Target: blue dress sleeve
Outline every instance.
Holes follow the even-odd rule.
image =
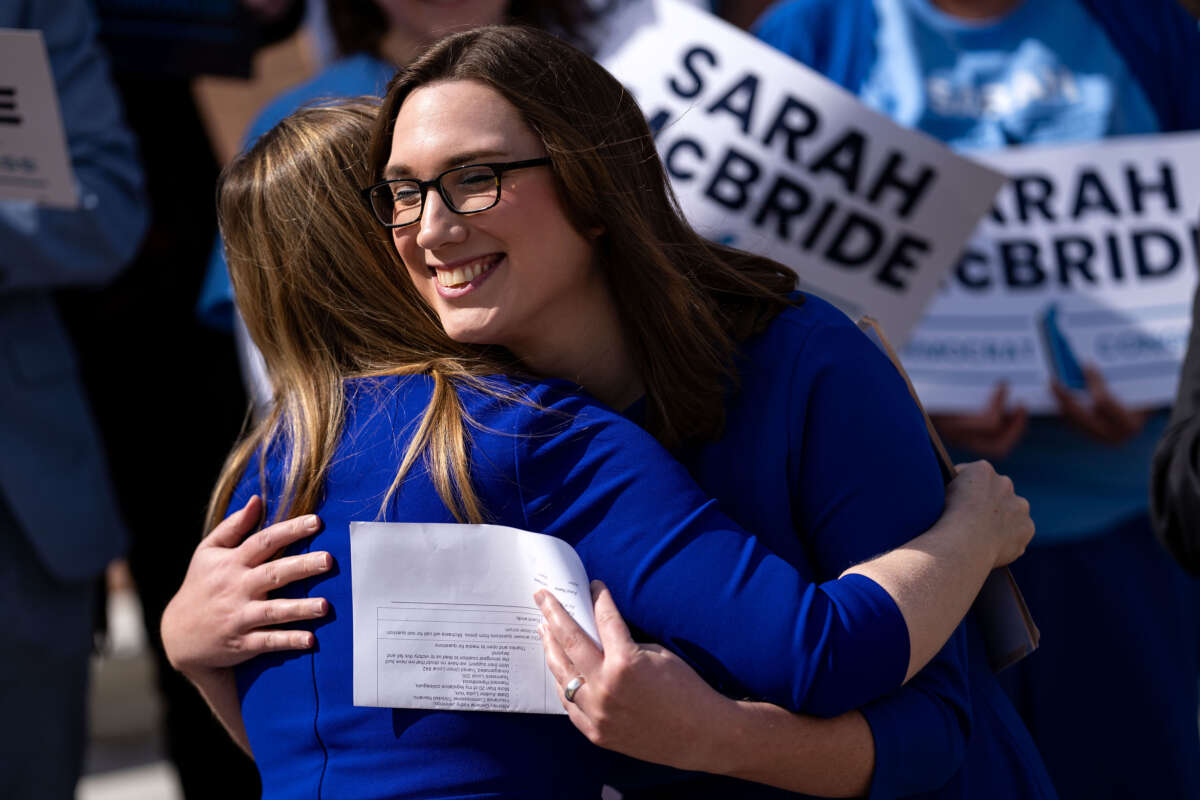
[[[867,338],[848,324],[819,327],[810,332],[792,380],[791,477],[799,525],[817,563],[832,574],[908,541],[933,525],[942,512],[945,497],[941,476],[922,417],[897,371]],[[876,765],[871,788],[872,798],[898,797],[938,788],[957,771],[962,762],[971,722],[965,631],[961,625],[941,652],[903,688],[862,708],[876,743]]]
[[[541,397],[543,409],[529,412],[528,434],[513,437],[526,527],[563,538],[576,547],[591,577],[606,581],[630,627],[677,652],[719,690],[734,696],[755,696],[796,711],[829,714],[855,708],[900,686],[906,671],[909,654],[907,629],[893,599],[874,582],[860,575],[817,584],[738,527],[702,494],[685,469],[647,434],[630,422],[575,396]]]

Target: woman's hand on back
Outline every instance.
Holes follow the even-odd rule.
[[[713,729],[734,712],[734,701],[719,694],[675,654],[658,645],[634,642],[609,592],[599,581],[592,581],[592,594],[602,650],[578,625],[552,594],[542,589],[534,596],[547,621],[539,628],[546,651],[546,661],[558,685],[560,699],[573,724],[594,744],[648,761],[691,770],[719,771],[720,755],[703,746],[713,740]],[[570,703],[565,698],[564,687],[578,675],[585,681]]]
[[[311,631],[280,629],[280,625],[323,617],[329,610],[324,598],[268,599],[268,593],[293,582],[329,571],[334,561],[328,552],[318,552],[273,559],[276,552],[319,531],[320,521],[314,514],[279,522],[248,536],[264,512],[262,501],[255,495],[243,507],[216,526],[197,546],[182,585],[164,611],[160,628],[166,654],[172,666],[187,675],[234,666],[261,653],[310,648],[315,640]]]
[[[985,536],[995,545],[995,567],[1008,564],[1020,557],[1031,540],[1035,530],[1028,501],[1016,494],[1013,483],[1008,477],[998,474],[988,461],[978,461],[957,465],[958,474],[946,488],[946,506],[943,519],[949,522],[960,520],[973,536]]]

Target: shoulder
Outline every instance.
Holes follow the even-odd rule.
[[[381,94],[392,71],[388,65],[366,54],[357,54],[333,62],[312,78],[281,93],[264,106],[250,127],[245,140],[246,147],[252,145],[255,140],[283,119],[306,104],[323,99],[346,98],[368,95],[375,96]]]
[[[774,319],[763,333],[747,341],[742,348],[742,355],[753,361],[775,362],[778,367],[804,361],[813,366],[820,364],[837,364],[865,353],[881,355],[870,341],[844,313],[827,301],[813,294],[799,293],[795,294],[804,302],[784,310]]]

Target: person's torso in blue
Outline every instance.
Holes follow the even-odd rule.
[[[681,455],[702,489],[711,493],[734,520],[757,535],[771,550],[827,579],[851,565],[895,547],[932,525],[941,509],[931,502],[939,493],[928,485],[940,482],[923,423],[896,372],[864,337],[843,335],[844,315],[824,302],[809,296],[803,307],[790,311],[743,346],[739,363],[740,386],[727,405],[727,423],[721,438]],[[901,690],[862,707],[875,739],[876,765],[869,795],[874,798],[913,796],[948,798],[1052,798],[1056,796],[1031,738],[1001,690],[988,663],[977,627],[970,621],[961,626],[946,648]],[[707,798],[796,796],[759,785],[697,775],[671,797]],[[618,778],[635,798],[653,797],[662,789],[646,787],[669,779],[663,769],[617,762],[623,773]]]
[[[363,52],[333,62],[311,79],[284,92],[264,107],[249,128],[244,139],[243,148],[249,148],[261,136],[289,115],[307,103],[328,99],[351,98],[362,96],[380,97],[396,68]],[[197,303],[197,314],[207,325],[227,331],[233,331],[234,296],[227,270],[222,241],[218,235],[210,256],[209,264]]]
[[[1131,66],[1153,56],[1137,49],[1151,35],[1130,22],[1164,17],[1161,8],[1142,14],[1131,0],[1025,0],[1001,18],[976,22],[953,17],[937,9],[930,0],[786,0],[771,8],[758,24],[758,36],[857,94],[866,104],[905,125],[927,133],[963,151],[1039,143],[1085,142],[1112,136],[1156,133],[1164,128],[1159,119],[1171,110],[1153,105]],[[1159,414],[1131,441],[1118,448],[1097,442],[1054,417],[1035,418],[1013,456],[995,464],[1030,502],[1038,533],[1035,545],[1089,536],[1147,509],[1149,461],[1165,424],[1165,414]],[[961,461],[978,457],[968,453],[954,453]],[[1127,52],[1113,44],[1116,33]]]
[[[930,679],[945,686],[909,693],[942,709],[908,714],[893,698],[908,664],[907,630],[895,604],[875,583],[860,576],[814,585],[923,531],[939,517],[943,500],[940,478],[920,417],[891,366],[840,313],[814,299],[785,313],[748,353],[744,389],[732,408],[723,440],[695,454],[697,472],[786,556],[773,556],[721,514],[680,465],[634,424],[552,384],[520,385],[544,411],[463,389],[464,410],[481,425],[470,442],[475,486],[493,522],[557,535],[575,545],[591,576],[605,580],[631,626],[683,655],[705,678],[730,695],[760,697],[787,707],[831,715],[877,701],[892,724],[907,722],[905,742],[923,743],[970,713],[965,695],[966,640],[958,634]],[[610,756],[588,743],[560,716],[357,708],[352,705],[349,520],[453,521],[418,464],[382,512],[380,508],[413,426],[430,399],[431,381],[415,376],[349,382],[348,416],[318,510],[326,527],[302,549],[331,551],[338,565],[334,574],[288,587],[287,594],[328,597],[333,613],[315,627],[318,643],[313,652],[259,657],[237,669],[243,716],[268,797],[596,797]],[[257,464],[250,465],[230,505],[237,508],[255,490],[277,504],[283,465],[277,452],[266,459],[267,486],[259,487]]]

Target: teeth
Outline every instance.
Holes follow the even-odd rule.
[[[476,278],[489,268],[495,262],[491,256],[468,263],[452,270],[436,270],[436,276],[440,285],[450,287],[464,284]]]

